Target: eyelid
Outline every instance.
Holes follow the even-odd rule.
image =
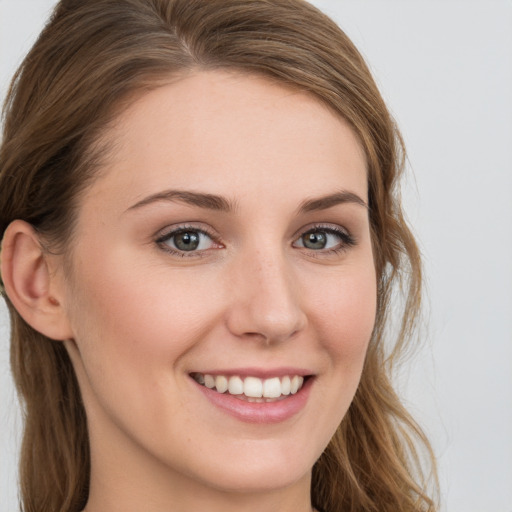
[[[204,234],[214,239],[218,237],[212,230],[207,227],[194,225],[193,223],[185,223],[183,224],[179,224],[171,225],[159,230],[154,236],[154,237],[157,242],[165,239],[170,237],[170,235],[188,231],[196,231]]]
[[[297,230],[293,237],[295,240],[307,233],[311,231],[317,230],[319,231],[323,230],[329,232],[341,234],[348,236],[352,236],[349,230],[343,226],[333,223],[318,222],[304,226]]]

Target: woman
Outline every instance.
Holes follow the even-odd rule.
[[[335,24],[307,3],[297,0],[63,0],[15,77],[8,99],[0,161],[2,277],[12,322],[12,371],[27,414],[20,468],[23,511],[169,511],[216,510],[434,511],[417,451],[418,444],[430,454],[428,443],[401,404],[390,383],[390,369],[413,329],[420,304],[420,257],[395,194],[403,157],[400,137],[360,54]],[[401,325],[391,354],[384,345],[391,292],[398,283],[407,291]]]

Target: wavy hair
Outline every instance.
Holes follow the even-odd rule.
[[[71,244],[80,195],[101,168],[102,153],[97,143],[102,133],[136,95],[157,87],[170,76],[195,70],[226,69],[261,76],[311,94],[347,121],[358,137],[366,154],[370,221],[378,283],[378,304],[376,322],[358,389],[348,411],[327,448],[313,467],[312,504],[327,512],[432,512],[437,509],[428,485],[436,492],[435,463],[429,442],[403,406],[391,383],[393,364],[410,344],[420,309],[421,289],[420,253],[402,214],[398,185],[405,158],[403,142],[363,58],[342,30],[321,12],[303,0],[61,0],[12,82],[4,108],[2,144],[0,150],[0,235],[14,218],[30,222],[53,247],[65,248]],[[6,297],[11,319],[11,367],[24,412],[24,431],[20,461],[21,505],[23,512],[79,512],[87,502],[90,465],[86,417],[73,367],[62,343],[47,338],[27,325]],[[391,339],[388,325],[394,289],[404,296],[398,330]]]

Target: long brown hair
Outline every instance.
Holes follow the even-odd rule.
[[[391,384],[392,365],[408,345],[418,317],[421,293],[421,270],[418,249],[403,217],[397,186],[404,162],[404,144],[360,53],[334,22],[303,0],[62,0],[13,80],[4,109],[3,141],[0,151],[0,234],[14,218],[30,222],[54,250],[62,250],[71,243],[80,192],[90,183],[101,164],[102,153],[96,142],[117,113],[137,94],[155,87],[169,76],[196,69],[230,69],[262,76],[312,94],[349,122],[361,142],[367,157],[369,212],[378,282],[378,310],[375,326],[358,391],[337,432],[313,468],[312,503],[325,511],[433,512],[437,507],[426,489],[429,472],[422,469],[421,460],[429,462],[435,491],[435,463],[427,440],[402,405]],[[62,343],[46,338],[26,324],[6,297],[11,319],[11,367],[24,412],[25,423],[20,466],[22,509],[26,512],[80,511],[87,501],[90,466],[86,418],[73,368]],[[393,289],[403,291],[403,309],[398,331],[390,341],[387,326]]]

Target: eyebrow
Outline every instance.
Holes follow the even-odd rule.
[[[163,201],[174,201],[181,202],[202,208],[217,211],[226,212],[230,212],[236,209],[235,203],[221,196],[212,194],[188,191],[172,190],[165,191],[153,194],[141,200],[130,207],[127,211],[134,210],[153,203]],[[324,210],[340,204],[350,203],[359,205],[368,210],[368,204],[359,196],[353,192],[345,191],[338,192],[317,198],[308,199],[302,202],[298,209],[298,213],[305,213]]]
[[[304,213],[324,210],[340,204],[350,203],[362,206],[366,209],[368,209],[367,203],[359,196],[353,192],[345,191],[340,191],[338,192],[317,198],[310,199],[303,201],[298,209],[299,213]]]
[[[181,202],[202,208],[212,210],[224,212],[229,212],[235,210],[235,204],[232,202],[220,196],[212,194],[188,191],[172,190],[165,191],[153,194],[145,198],[128,208],[128,211],[136,209],[156,202],[165,201],[174,201]]]

